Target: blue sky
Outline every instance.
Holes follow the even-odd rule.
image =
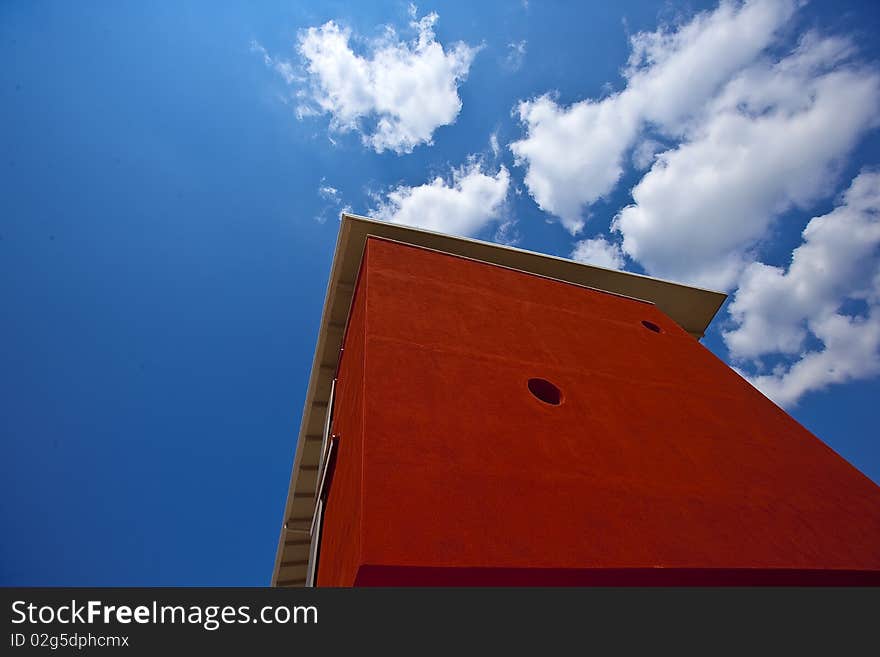
[[[264,585],[269,581],[340,209],[726,290],[732,295],[703,341],[874,481],[880,481],[880,450],[873,410],[880,395],[880,134],[880,7],[875,3],[758,1],[746,5],[709,2],[528,3],[513,1],[411,5],[403,2],[155,3],[2,3],[0,9],[0,283],[0,420],[3,541],[0,545],[0,583],[44,585]]]

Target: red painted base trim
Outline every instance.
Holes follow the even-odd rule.
[[[769,569],[697,569],[659,568],[605,569],[519,569],[497,568],[461,568],[382,566],[360,566],[354,586],[418,586],[441,587],[476,586],[540,586],[553,587],[576,586],[842,586],[880,586],[880,571]]]

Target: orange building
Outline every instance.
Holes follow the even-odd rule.
[[[272,582],[276,586],[429,585],[657,585],[880,584],[880,489],[698,343],[724,299],[723,294],[505,247],[344,215],[331,271]]]

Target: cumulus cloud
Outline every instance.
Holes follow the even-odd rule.
[[[576,243],[570,257],[576,261],[610,269],[620,270],[624,269],[624,256],[619,245],[610,242],[600,236],[599,238],[582,240]]]
[[[793,406],[805,393],[826,388],[831,385],[872,377],[880,373],[880,359],[877,354],[880,349],[880,318],[876,310],[868,317],[854,317],[836,314],[812,321],[812,330],[823,345],[822,349],[806,353],[798,361],[788,368],[780,367],[771,374],[752,376],[749,380],[767,396],[783,406]]]
[[[418,34],[412,41],[400,40],[393,28],[387,26],[382,37],[369,41],[366,56],[353,51],[351,31],[332,20],[319,27],[311,27],[299,34],[297,47],[307,76],[307,85],[301,94],[298,117],[329,113],[332,129],[343,132],[356,131],[360,133],[364,144],[378,152],[388,150],[406,154],[421,144],[430,144],[437,128],[454,122],[461,108],[458,87],[466,78],[477,49],[459,41],[445,49],[435,38],[434,27],[439,15],[432,13],[417,20],[415,8],[411,6],[412,27]]]
[[[610,192],[622,173],[621,159],[623,151],[627,148],[635,130],[636,116],[622,104],[609,100],[597,103],[585,101],[566,108],[560,107],[551,95],[547,95],[519,104],[518,111],[520,121],[528,127],[528,137],[509,144],[516,163],[527,168],[524,181],[529,192],[541,209],[556,216],[571,234],[577,235],[585,224],[581,212],[583,206]]]
[[[552,93],[518,103],[517,114],[526,131],[525,137],[509,145],[518,164],[526,168],[525,181],[530,193],[541,208],[557,217],[572,234],[578,234],[584,226],[583,209],[613,190],[622,175],[625,157],[646,124],[665,134],[679,135],[690,120],[730,77],[761,54],[773,42],[774,36],[795,11],[794,2],[787,0],[756,0],[743,5],[724,2],[715,11],[701,13],[679,28],[665,27],[650,33],[639,33],[630,38],[632,53],[624,71],[625,89],[601,99],[586,99],[567,106],[560,105]]]
[[[843,196],[841,204],[828,214],[811,219],[802,233],[803,243],[794,250],[788,270],[756,262],[747,267],[729,310],[735,326],[724,333],[724,339],[733,358],[759,368],[761,358],[782,356],[783,361],[770,372],[747,376],[755,386],[782,405],[793,405],[803,394],[835,384],[880,374],[880,203],[880,173],[864,172],[855,178]],[[857,304],[860,312],[844,312],[848,304]],[[810,348],[810,342],[818,342],[822,347]]]
[[[786,57],[777,62],[760,61],[742,70],[707,104],[703,116],[685,129],[685,141],[675,148],[658,155],[653,167],[632,190],[634,203],[621,211],[613,225],[623,236],[623,250],[653,274],[715,288],[732,289],[744,267],[753,259],[752,250],[766,235],[775,217],[793,208],[803,209],[832,191],[839,164],[866,131],[877,124],[880,101],[880,75],[845,61],[851,53],[851,45],[842,39],[822,39],[810,34]]]
[[[466,164],[453,170],[448,178],[439,176],[427,183],[416,186],[397,186],[386,193],[376,197],[377,206],[372,212],[372,216],[387,221],[440,232],[468,236],[474,235],[493,221],[501,219],[510,183],[510,174],[503,164],[496,173],[484,172],[482,161],[472,157]],[[506,226],[502,232],[504,236],[510,236],[511,226]]]

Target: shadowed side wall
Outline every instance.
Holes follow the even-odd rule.
[[[325,504],[325,514],[318,565],[317,586],[352,586],[360,563],[361,537],[362,465],[364,433],[364,402],[365,341],[367,333],[368,270],[362,265],[358,278],[338,369],[331,433],[338,436],[338,451],[333,462],[332,476]]]

